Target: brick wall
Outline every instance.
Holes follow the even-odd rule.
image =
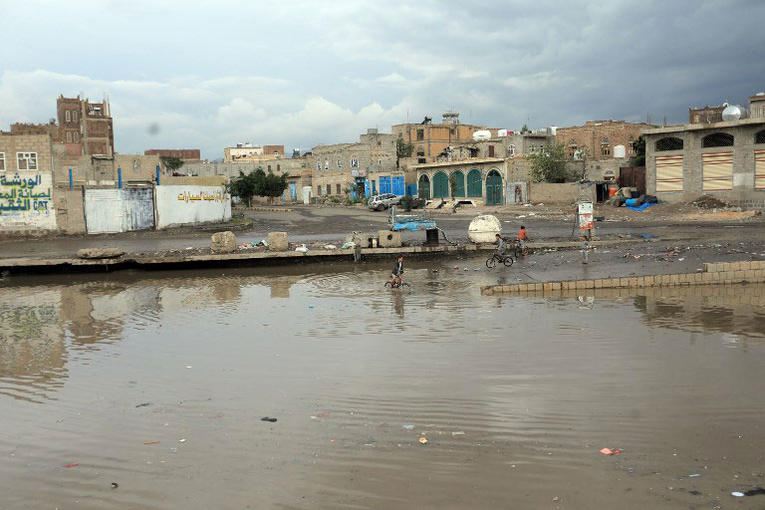
[[[642,131],[654,126],[643,123],[631,123],[623,121],[603,120],[605,121],[588,121],[582,126],[557,128],[556,137],[558,143],[563,143],[570,156],[574,148],[585,150],[588,160],[612,159],[615,145],[624,145],[627,158],[632,154],[631,142],[639,137]],[[606,144],[609,153],[604,155],[602,149],[604,140]]]

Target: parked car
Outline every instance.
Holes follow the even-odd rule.
[[[400,202],[402,197],[391,193],[383,193],[385,194],[376,195],[371,197],[368,204],[370,209],[379,211],[380,210],[388,209],[392,205],[398,205]]]

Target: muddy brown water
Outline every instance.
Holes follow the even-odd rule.
[[[729,493],[765,485],[765,286],[706,287],[549,298],[480,296],[479,284],[496,282],[496,275],[422,261],[407,271],[411,291],[383,289],[389,264],[167,273],[121,273],[99,276],[6,278],[0,282],[0,509],[351,508],[764,508],[765,496],[735,498]],[[604,447],[621,449],[617,457],[598,453]]]

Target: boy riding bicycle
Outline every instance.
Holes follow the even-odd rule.
[[[403,278],[404,268],[403,261],[404,257],[400,254],[392,271],[390,282],[391,287],[400,287],[403,283]]]

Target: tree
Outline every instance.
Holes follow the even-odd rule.
[[[288,178],[286,174],[277,175],[269,172],[262,180],[261,188],[259,191],[258,196],[267,196],[271,200],[282,195],[284,191],[288,186]]]
[[[169,170],[171,174],[175,171],[179,169],[183,166],[185,162],[181,159],[176,157],[168,156],[160,156],[160,159],[165,168]]]
[[[258,177],[256,175],[256,171],[246,175],[240,171],[240,175],[230,181],[227,187],[228,192],[233,196],[238,197],[247,207],[251,207],[252,197],[256,195]]]
[[[414,144],[405,142],[401,134],[400,133],[396,141],[396,157],[397,155],[396,164],[399,169],[399,160],[402,158],[406,158],[411,157],[414,150]]]
[[[636,141],[635,139],[632,143],[634,155],[630,158],[630,166],[645,166],[645,156],[646,144],[644,136],[640,135]]]
[[[561,183],[566,181],[566,153],[564,143],[553,143],[545,145],[539,153],[531,154],[528,157],[530,164],[530,177],[537,182]]]
[[[531,132],[530,131],[526,124],[524,123],[521,128],[520,131],[521,135],[522,134],[529,132]]]

